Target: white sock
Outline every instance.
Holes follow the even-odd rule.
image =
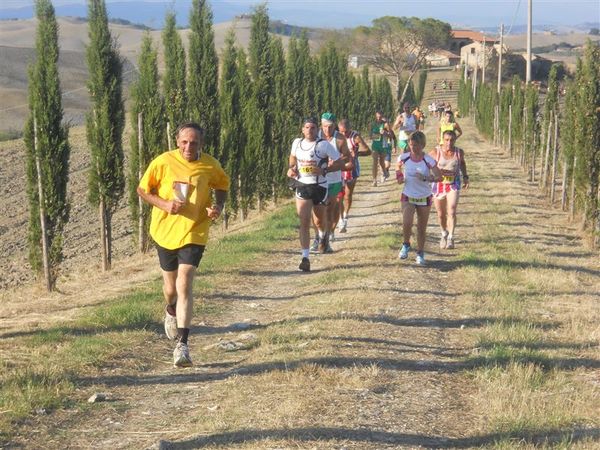
[[[319,239],[321,240],[323,239],[325,235],[325,231],[319,230],[318,235],[319,235]]]
[[[302,249],[302,257],[305,258],[309,258],[310,252],[310,250],[308,249]]]
[[[453,235],[452,234],[448,234],[448,240],[452,240],[453,239]]]
[[[441,233],[442,237],[448,237],[449,233],[447,230],[442,229]]]

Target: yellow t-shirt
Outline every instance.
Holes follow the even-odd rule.
[[[207,153],[202,153],[198,160],[189,162],[183,158],[178,149],[166,152],[155,158],[149,165],[139,184],[140,188],[149,193],[153,192],[163,199],[174,199],[174,193],[173,185],[176,181],[190,184],[187,195],[187,201],[177,214],[171,214],[153,206],[151,219],[150,234],[157,244],[164,248],[172,250],[180,248],[188,244],[206,245],[208,238],[208,233],[211,221],[208,217],[206,208],[211,206],[211,190],[218,190],[229,191],[230,180],[218,161]]]

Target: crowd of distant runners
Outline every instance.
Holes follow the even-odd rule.
[[[360,173],[359,156],[373,155],[372,186],[375,187],[389,179],[393,152],[397,153],[396,180],[402,187],[401,197],[403,242],[399,254],[400,259],[407,259],[411,248],[411,239],[414,217],[417,216],[416,251],[416,264],[425,265],[425,236],[431,205],[435,204],[440,227],[440,249],[453,249],[459,191],[470,184],[463,150],[455,146],[456,140],[463,134],[450,109],[446,112],[438,128],[439,144],[427,154],[425,135],[422,131],[425,117],[418,107],[413,110],[406,102],[392,125],[381,111],[376,111],[374,120],[370,128],[370,147],[358,132],[352,129],[348,118],[337,121],[334,113],[324,112],[319,120],[315,117],[307,117],[303,122],[301,135],[292,142],[287,174],[295,191],[296,207],[300,222],[299,240],[302,254],[299,269],[306,272],[311,270],[310,253],[333,253],[332,243],[335,239],[335,232],[344,233],[348,230],[353,191]],[[314,228],[314,238],[311,245],[310,229]]]
[[[301,135],[292,142],[287,173],[290,187],[294,190],[296,207],[300,223],[299,236],[301,251],[300,271],[311,271],[310,252],[332,253],[336,233],[347,233],[354,190],[361,174],[359,157],[373,155],[372,183],[374,187],[389,180],[393,154],[397,154],[395,169],[397,183],[401,184],[402,226],[403,241],[399,254],[400,259],[409,258],[413,221],[417,216],[416,263],[425,266],[425,233],[431,205],[435,204],[441,231],[440,248],[453,248],[457,208],[460,190],[469,184],[464,152],[454,145],[462,133],[451,112],[446,112],[438,128],[439,144],[427,154],[425,135],[422,131],[425,117],[418,107],[412,110],[406,103],[392,124],[380,111],[376,111],[370,130],[370,145],[352,126],[347,118],[338,120],[332,112],[324,112],[320,118],[308,117],[302,122]],[[140,181],[137,191],[139,196],[152,207],[150,233],[156,244],[163,280],[163,291],[166,304],[164,326],[167,337],[176,341],[172,359],[176,367],[192,366],[188,343],[193,311],[193,279],[207,243],[210,223],[221,215],[230,185],[230,179],[217,160],[203,151],[205,132],[197,123],[181,123],[176,133],[177,149],[163,153],[152,161]],[[311,246],[311,229],[315,231]]]

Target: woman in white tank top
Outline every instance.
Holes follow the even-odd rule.
[[[403,244],[399,254],[400,259],[406,259],[410,250],[410,240],[415,212],[417,216],[417,247],[416,262],[420,265],[425,265],[424,249],[427,224],[430,212],[432,195],[431,188],[432,182],[441,180],[441,174],[434,158],[424,153],[426,142],[424,133],[416,130],[409,138],[408,146],[410,151],[399,156],[396,172],[398,184],[404,183],[403,191],[401,197],[402,208]]]

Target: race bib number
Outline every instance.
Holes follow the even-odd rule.
[[[455,179],[455,176],[443,176],[442,179],[442,183],[449,184],[450,184],[454,183]]]
[[[426,206],[428,203],[428,197],[418,198],[412,197],[408,197],[408,199],[409,203],[420,206]]]
[[[313,166],[303,166],[305,167],[300,167],[299,170],[300,174],[307,175],[311,175],[313,172]]]

